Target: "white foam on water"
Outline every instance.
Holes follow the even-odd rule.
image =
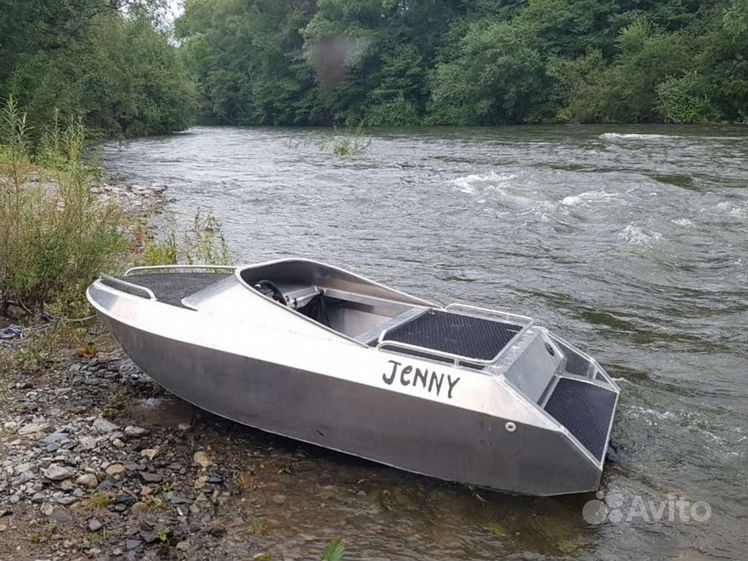
[[[700,141],[707,140],[729,142],[737,141],[740,142],[746,139],[742,136],[722,136],[680,135],[670,134],[672,135],[658,134],[632,133],[603,133],[598,136],[601,140],[610,142],[643,141],[672,140],[676,141],[681,140],[691,140]]]
[[[627,133],[604,133],[599,136],[599,138],[605,141],[624,141],[631,140],[636,141],[665,140],[686,138],[686,137],[675,135],[649,134]]]
[[[693,222],[689,219],[685,218],[681,218],[679,219],[675,219],[671,220],[671,222],[679,226],[685,227],[692,226]]]
[[[493,171],[486,174],[473,174],[451,180],[459,191],[474,196],[479,204],[487,204],[493,202],[497,202],[506,208],[523,213],[532,212],[546,208],[550,203],[546,201],[539,200],[516,191],[522,192],[526,186],[517,184],[518,174],[508,173],[498,173]]]
[[[716,205],[716,208],[722,212],[726,212],[728,216],[739,218],[745,217],[748,212],[748,203],[741,205],[728,201],[722,201]]]
[[[592,205],[596,203],[604,203],[613,200],[619,200],[622,198],[620,194],[614,193],[610,193],[603,191],[589,191],[578,194],[565,197],[561,200],[561,204],[568,207],[579,206]]]
[[[656,425],[661,421],[672,421],[676,422],[680,419],[678,415],[668,410],[662,411],[658,411],[653,409],[636,406],[629,407],[629,413],[636,417],[643,418],[646,424],[651,425]]]
[[[637,226],[627,225],[618,235],[619,237],[631,244],[650,247],[652,243],[662,239],[662,233],[654,231],[647,232]]]
[[[492,171],[487,174],[473,174],[457,178],[452,181],[458,188],[462,192],[469,194],[475,194],[479,191],[487,189],[492,190],[496,190],[511,183],[517,177],[516,174],[504,173],[497,173]]]

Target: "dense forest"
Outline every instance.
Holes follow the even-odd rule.
[[[51,126],[58,114],[68,119],[79,115],[83,116],[90,131],[111,135],[133,136],[164,133],[185,128],[192,122],[196,101],[195,85],[164,25],[164,4],[156,0],[0,0],[0,100],[13,96],[25,110],[36,133],[41,134],[41,128]]]
[[[187,0],[184,13],[175,27],[199,86],[202,118],[225,124],[304,124],[363,123],[370,125],[490,125],[508,123],[576,122],[668,122],[745,121],[748,116],[748,46],[746,0],[287,0]]]
[[[0,0],[0,98],[12,95],[28,108],[32,121],[46,122],[58,108],[63,114],[82,113],[88,126],[110,134],[133,135],[160,133],[185,128],[193,118],[205,123],[247,125],[351,125],[384,126],[578,122],[746,122],[748,118],[748,1],[742,0],[186,0],[183,13],[171,27],[163,17],[165,0]]]

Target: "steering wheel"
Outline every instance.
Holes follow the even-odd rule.
[[[253,287],[263,294],[271,297],[275,301],[285,306],[288,306],[288,302],[285,296],[279,287],[273,282],[269,280],[259,280]]]

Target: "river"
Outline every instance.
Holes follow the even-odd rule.
[[[285,491],[294,505],[266,506],[265,516],[279,522],[262,540],[290,543],[304,535],[346,537],[348,558],[493,559],[514,554],[518,558],[629,559],[639,558],[728,559],[748,557],[748,132],[745,128],[579,126],[370,131],[365,138],[353,138],[363,153],[341,156],[333,154],[337,133],[314,129],[227,128],[198,127],[177,135],[104,144],[103,157],[107,170],[139,183],[168,184],[168,214],[179,232],[189,227],[198,208],[219,218],[236,262],[255,262],[289,256],[310,257],[342,266],[403,290],[445,303],[456,300],[528,315],[591,353],[621,384],[622,394],[612,437],[623,449],[620,460],[607,465],[601,490],[610,512],[605,523],[585,523],[581,509],[595,494],[557,498],[514,497],[447,484],[308,448],[303,483],[289,483]],[[320,497],[317,480],[366,488],[327,501]],[[303,540],[292,551],[308,556]],[[685,508],[673,507],[675,500],[688,501]]]

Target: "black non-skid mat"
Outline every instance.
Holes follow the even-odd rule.
[[[410,321],[394,328],[385,334],[384,340],[404,343],[472,358],[487,360],[493,359],[508,343],[521,328],[520,326],[476,317],[463,315],[437,310],[431,310]]]
[[[556,386],[544,409],[571,432],[596,458],[601,459],[605,452],[605,446],[612,416],[614,412],[616,401],[616,393],[612,391],[593,384],[566,378],[561,378]]]
[[[150,289],[159,301],[177,306],[182,306],[182,299],[198,292],[216,283],[229,275],[222,273],[187,272],[183,273],[150,273],[131,275],[120,278],[121,280]]]

